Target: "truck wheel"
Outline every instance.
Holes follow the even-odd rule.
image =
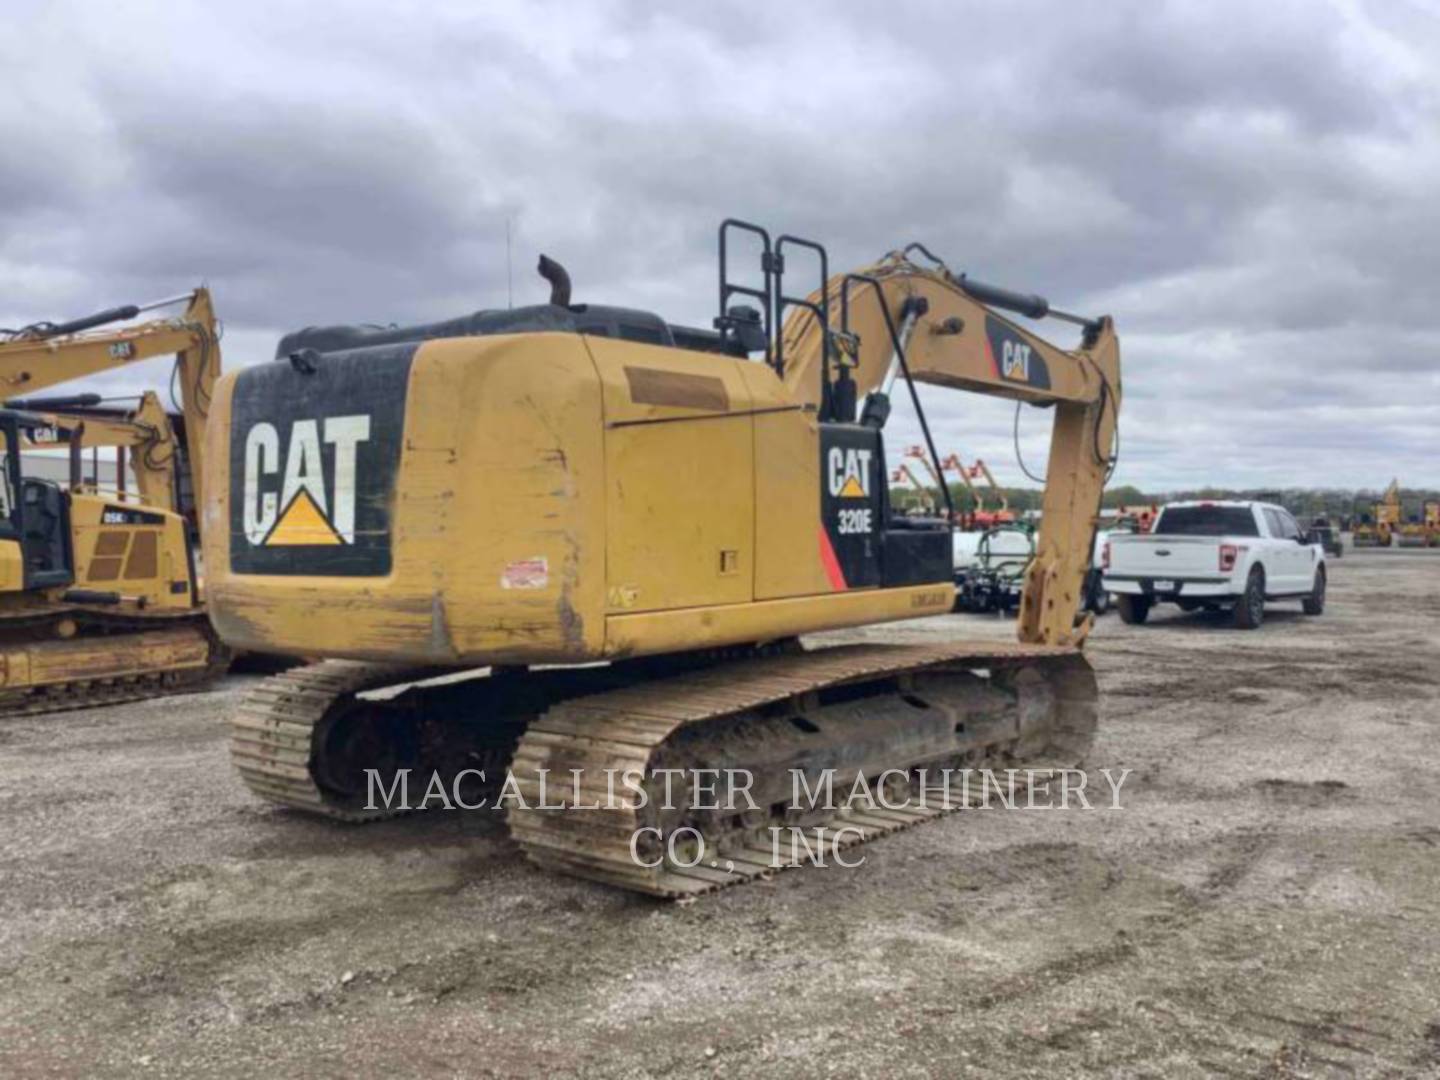
[[[1102,576],[1098,571],[1092,570],[1087,572],[1084,609],[1094,613],[1098,617],[1102,616],[1108,612],[1110,605],[1110,597],[1108,592],[1104,589]]]
[[[1302,607],[1304,614],[1311,616],[1317,616],[1323,613],[1325,604],[1326,586],[1326,573],[1323,566],[1317,568],[1314,584],[1310,595],[1303,600]]]
[[[1150,599],[1142,595],[1135,595],[1122,593],[1117,595],[1117,604],[1118,612],[1123,623],[1132,625],[1143,624],[1146,620],[1150,611],[1151,603]]]
[[[1258,566],[1252,569],[1247,579],[1245,591],[1236,601],[1233,611],[1234,624],[1237,628],[1249,630],[1258,628],[1263,623],[1265,596],[1265,578],[1263,569]]]

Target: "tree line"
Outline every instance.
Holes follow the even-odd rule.
[[[1384,489],[1294,488],[1275,489],[1253,488],[1237,489],[1216,487],[1160,492],[1147,492],[1132,485],[1121,485],[1104,491],[1102,507],[1113,509],[1121,507],[1135,508],[1185,500],[1259,500],[1282,505],[1303,522],[1323,516],[1337,521],[1361,513],[1372,513],[1373,504],[1381,499]],[[1042,507],[1043,492],[1040,488],[1003,486],[996,490],[981,489],[985,509],[998,509],[1002,493],[1009,508],[1019,514]],[[907,487],[891,486],[892,506],[901,511],[936,503],[939,494],[932,486],[922,493]],[[1400,492],[1404,518],[1419,517],[1425,501],[1440,501],[1440,489],[1401,487]],[[948,484],[956,511],[967,512],[977,509],[971,494],[962,484]]]

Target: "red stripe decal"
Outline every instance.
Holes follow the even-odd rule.
[[[826,529],[822,523],[819,530],[820,557],[828,579],[833,590],[841,591],[849,589]]]
[[[997,378],[1003,378],[1000,368],[993,351],[988,335],[983,340],[985,350]]]

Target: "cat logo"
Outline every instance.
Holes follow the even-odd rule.
[[[1002,373],[1005,378],[1027,382],[1030,381],[1030,368],[1031,346],[1017,341],[1004,340],[1002,350]]]
[[[828,483],[830,495],[839,498],[868,498],[870,490],[870,462],[873,452],[868,449],[849,449],[833,446],[828,452]]]
[[[1051,381],[1047,364],[1042,354],[1037,350],[1016,331],[994,317],[986,315],[986,343],[990,360],[997,377],[1010,382],[1026,384],[1037,389],[1051,389]]]
[[[294,421],[282,457],[280,432],[272,422],[256,422],[248,432],[244,443],[243,530],[249,544],[259,547],[337,546],[355,544],[357,448],[371,437],[371,418],[364,414]]]

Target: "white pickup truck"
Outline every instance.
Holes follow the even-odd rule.
[[[1300,599],[1306,615],[1321,615],[1325,602],[1326,570],[1323,547],[1298,526],[1291,514],[1277,505],[1244,501],[1197,501],[1166,504],[1150,533],[1111,536],[1101,554],[1104,588],[1115,595],[1122,621],[1133,624],[1144,623],[1154,603],[1175,602],[1184,611],[1231,609],[1236,627],[1253,630],[1262,623],[1266,600]]]

